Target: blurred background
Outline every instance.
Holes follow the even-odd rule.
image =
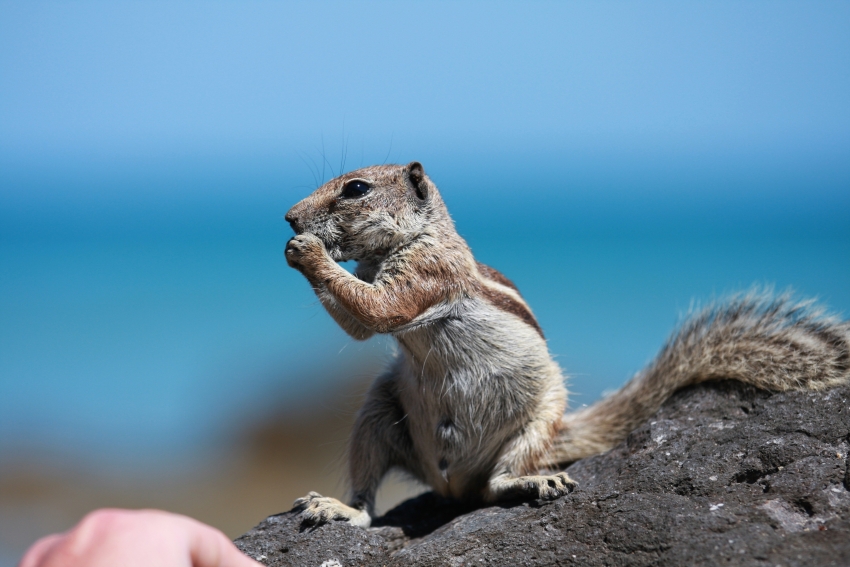
[[[818,297],[838,313],[850,314],[850,5],[845,2],[431,2],[0,2],[0,567],[12,566],[36,537],[72,526],[84,512],[99,506],[159,507],[187,513],[237,536],[309,490],[344,496],[345,440],[363,389],[395,352],[390,340],[355,343],[334,325],[299,274],[287,268],[282,252],[291,233],[282,216],[293,203],[339,172],[375,163],[422,160],[479,260],[498,268],[520,285],[569,377],[573,406],[590,403],[646,364],[690,305],[758,284]],[[422,488],[392,481],[380,496],[382,510]]]

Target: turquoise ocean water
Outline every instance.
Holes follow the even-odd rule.
[[[309,178],[304,168],[291,167],[264,174],[251,169],[208,172],[199,169],[112,171],[107,176],[7,177],[0,214],[0,453],[6,459],[47,452],[83,461],[120,466],[189,460],[226,439],[243,424],[281,408],[292,407],[361,368],[364,360],[390,358],[393,346],[384,339],[359,344],[342,333],[321,308],[305,281],[285,264],[282,251],[291,232],[282,218],[288,207],[311,190],[310,182],[296,186],[292,179]],[[430,171],[478,258],[504,272],[517,283],[543,325],[551,350],[570,377],[574,405],[588,403],[619,384],[649,361],[689,305],[756,285],[794,288],[802,297],[818,296],[835,311],[850,315],[850,218],[843,176],[823,180],[810,192],[804,179],[790,180],[783,189],[772,175],[713,177],[685,169],[665,177],[630,172],[563,176],[560,172],[484,167],[481,175],[440,163]]]

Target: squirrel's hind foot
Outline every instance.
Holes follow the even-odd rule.
[[[304,524],[317,526],[334,521],[344,521],[356,526],[369,527],[371,523],[371,517],[367,511],[354,508],[346,505],[334,498],[322,496],[315,492],[309,492],[306,496],[296,499],[293,504],[293,511],[300,511],[300,515]]]
[[[490,500],[497,500],[509,498],[524,497],[546,500],[552,500],[570,493],[577,487],[578,483],[572,479],[564,471],[551,475],[534,475],[515,477],[505,477],[493,479],[489,485]]]

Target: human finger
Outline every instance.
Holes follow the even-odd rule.
[[[261,564],[245,555],[220,531],[190,518],[184,517],[187,522],[187,528],[189,532],[189,549],[193,567],[262,567]]]
[[[66,534],[51,534],[40,539],[30,547],[21,560],[17,567],[38,567],[50,553],[54,549],[59,545],[64,538]]]

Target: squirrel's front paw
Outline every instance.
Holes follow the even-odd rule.
[[[322,257],[325,253],[324,243],[317,236],[308,233],[304,233],[291,238],[286,245],[285,254],[288,265],[301,271],[310,266],[314,265],[318,259]]]
[[[304,497],[296,499],[293,505],[293,511],[300,511],[303,523],[309,525],[319,525],[335,521],[345,521],[355,526],[368,527],[371,523],[371,518],[366,510],[359,510],[348,506],[334,498],[324,497],[315,492],[310,492]]]

